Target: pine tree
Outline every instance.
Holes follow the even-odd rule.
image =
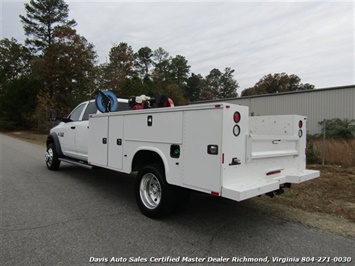
[[[28,37],[24,42],[35,52],[42,52],[49,48],[53,44],[54,40],[54,33],[56,28],[63,27],[73,27],[77,24],[74,19],[68,21],[68,16],[69,10],[68,6],[64,0],[31,0],[30,3],[25,4],[26,15],[20,15],[21,23],[22,21],[25,33]]]

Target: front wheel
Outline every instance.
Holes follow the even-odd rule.
[[[147,216],[151,218],[158,218],[168,214],[172,212],[176,206],[177,202],[177,192],[176,187],[168,184],[165,179],[165,174],[163,169],[158,165],[149,165],[144,167],[139,171],[136,182],[135,192],[137,203],[142,213]]]
[[[45,156],[46,161],[46,165],[49,170],[56,170],[59,168],[60,164],[60,160],[58,159],[58,155],[56,151],[54,143],[50,143],[47,148],[47,150]]]

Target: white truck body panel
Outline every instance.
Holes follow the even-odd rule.
[[[50,130],[57,134],[60,140],[61,149],[64,155],[69,158],[73,159],[88,162],[88,148],[90,140],[89,137],[89,117],[90,113],[89,110],[94,111],[94,113],[101,113],[96,109],[94,100],[92,100],[80,104],[69,114],[68,118],[72,118],[75,120],[68,122],[62,122],[58,125]],[[128,105],[128,101],[125,99],[118,99],[119,105]],[[98,134],[102,129],[98,128]],[[81,110],[78,112],[76,111]]]
[[[239,201],[277,190],[285,183],[300,183],[318,177],[319,171],[306,170],[305,152],[306,138],[306,117],[296,115],[248,117],[248,107],[226,103],[209,103],[203,104],[170,108],[137,110],[91,115],[88,142],[88,164],[128,173],[132,172],[132,162],[138,151],[152,151],[159,155],[164,165],[166,180],[170,184],[212,194]],[[180,146],[180,152],[178,158],[171,155],[172,146]],[[236,111],[240,113],[240,121],[236,123],[233,118]],[[209,153],[209,148],[213,149],[217,153]]]
[[[211,192],[212,191],[220,191],[222,183],[221,176],[221,155],[220,150],[217,155],[211,155],[207,153],[207,145],[217,145],[221,150],[222,142],[222,115],[223,109],[212,107],[214,108],[198,110],[185,111],[184,120],[183,159],[182,185],[189,188]]]

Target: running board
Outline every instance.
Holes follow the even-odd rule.
[[[73,160],[74,159],[63,158],[59,158],[59,160],[64,162],[76,165],[82,167],[89,169],[92,169],[93,167],[94,166],[88,165],[88,164],[81,161]]]

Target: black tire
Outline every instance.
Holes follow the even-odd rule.
[[[142,168],[138,173],[136,182],[135,187],[135,194],[137,203],[142,213],[148,217],[153,218],[159,218],[167,215],[171,213],[176,207],[178,198],[177,193],[177,187],[170,185],[166,182],[164,169],[158,165],[147,165]]]
[[[178,195],[177,210],[179,210],[180,211],[185,209],[188,205],[190,199],[191,191],[191,190],[184,188],[180,187],[179,189],[178,187]]]
[[[58,159],[58,155],[56,151],[56,149],[54,143],[50,143],[47,148],[46,155],[46,165],[49,170],[58,170],[59,166],[60,166],[60,160]]]

